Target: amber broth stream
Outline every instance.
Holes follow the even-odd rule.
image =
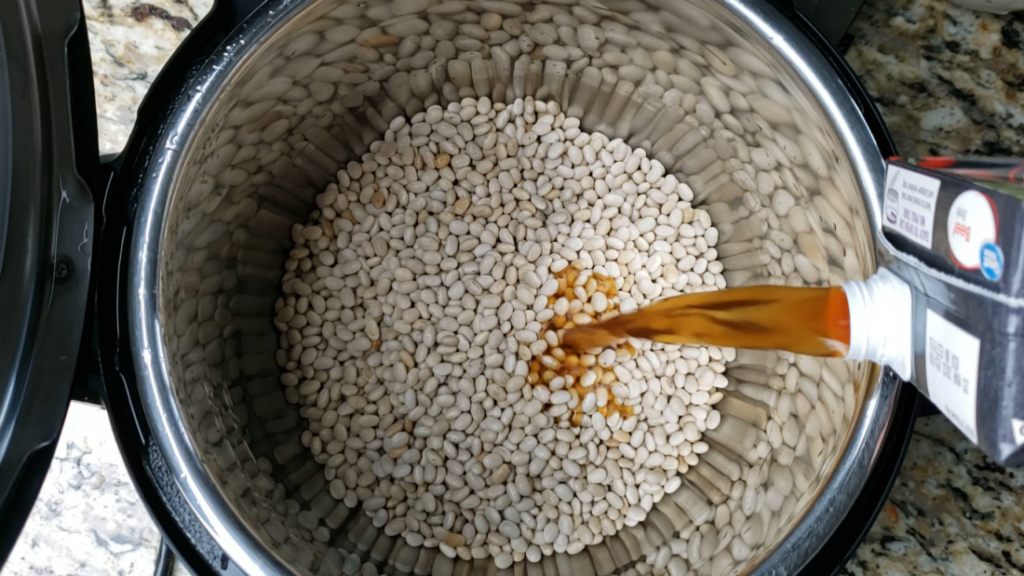
[[[665,343],[693,345],[708,345],[755,349],[776,349],[815,356],[842,357],[847,353],[850,339],[850,323],[848,303],[842,287],[808,288],[777,286],[757,286],[718,291],[686,294],[664,299],[633,313],[619,315],[597,323],[572,327],[564,333],[563,342],[567,347],[585,350],[615,345],[628,337],[643,338]]]

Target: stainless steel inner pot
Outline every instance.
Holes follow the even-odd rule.
[[[434,549],[413,547],[374,528],[366,514],[333,500],[319,464],[299,441],[306,424],[298,406],[286,403],[274,355],[278,338],[271,322],[292,224],[306,221],[315,199],[339,169],[381,137],[389,119],[463,97],[489,97],[499,102],[528,94],[560,102],[562,109],[581,117],[585,129],[627,139],[671,167],[695,192],[695,204],[708,206],[722,235],[718,247],[730,287],[764,282],[831,286],[873,271],[878,194],[884,167],[878,148],[848,92],[812,45],[776,12],[753,0],[621,0],[562,2],[396,0],[392,1],[273,0],[235,32],[202,68],[153,141],[159,159],[142,175],[130,273],[131,338],[146,416],[184,497],[224,550],[248,573],[343,574],[658,574],[791,573],[813,555],[848,509],[862,485],[891,416],[895,388],[873,366],[742,350],[727,368],[730,381],[720,429],[706,434],[713,442],[711,470],[690,469],[680,490],[659,503],[648,519],[574,555],[561,553],[499,571],[490,558],[450,561]],[[475,23],[483,12],[496,12],[530,27],[545,23],[567,27],[553,43],[578,47],[588,62],[502,57],[506,34],[458,44],[453,64],[399,54],[400,44],[370,49],[354,44],[338,26],[380,27],[382,35],[427,37],[435,20]],[[696,123],[710,148],[722,128],[738,135],[729,144],[737,160],[692,175],[681,172],[671,129],[682,122]],[[642,70],[642,80],[622,83],[628,72],[611,66],[603,55],[621,51],[633,58],[635,48],[669,51],[678,61],[675,71]],[[746,558],[734,558],[732,542],[741,530],[715,520],[720,506],[762,519],[763,532]],[[759,193],[757,173],[767,173],[797,204],[785,217],[777,215],[771,196]],[[709,90],[738,95],[708,123]],[[750,153],[769,150],[779,165],[764,169]],[[713,462],[738,464],[742,475],[729,479]],[[618,111],[606,103],[617,89],[625,100]],[[606,34],[579,33],[585,23],[608,30]],[[732,487],[720,491],[709,476]],[[788,443],[795,422],[799,440]]]

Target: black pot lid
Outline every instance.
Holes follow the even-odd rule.
[[[35,500],[50,463],[68,406],[86,309],[93,230],[93,201],[87,184],[95,175],[97,158],[94,108],[87,43],[79,0],[1,0],[0,5],[0,520],[0,565],[6,559]],[[87,108],[90,114],[76,113]]]

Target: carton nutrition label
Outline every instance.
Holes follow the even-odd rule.
[[[977,382],[980,354],[980,340],[932,310],[926,310],[926,378],[929,398],[972,442],[977,443],[976,409],[977,403]]]
[[[892,165],[888,167],[883,215],[884,226],[899,233],[927,249],[932,249],[933,231],[938,192],[941,184],[939,180]]]

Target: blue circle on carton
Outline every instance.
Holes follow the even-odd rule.
[[[993,243],[986,243],[982,245],[980,253],[980,267],[983,274],[988,280],[995,281],[999,280],[1003,274],[1004,266],[1004,256],[1000,247]]]

